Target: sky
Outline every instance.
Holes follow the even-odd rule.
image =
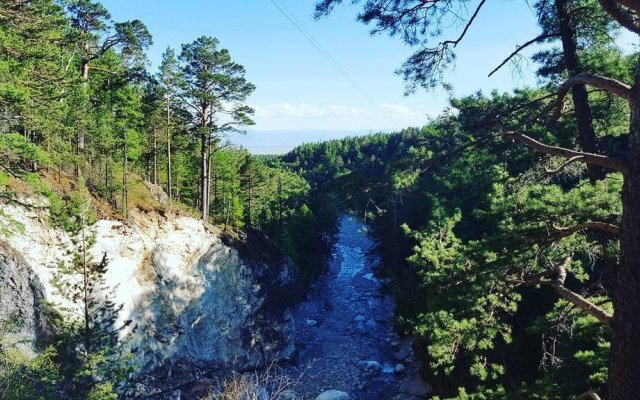
[[[393,73],[413,51],[397,39],[382,35],[370,36],[368,27],[355,20],[358,10],[348,2],[328,17],[317,20],[313,19],[314,0],[102,0],[116,21],[139,19],[145,23],[153,36],[154,43],[148,52],[151,70],[155,71],[165,49],[170,46],[179,51],[181,43],[190,43],[201,35],[216,36],[236,61],[245,66],[248,80],[257,86],[248,103],[256,109],[255,122],[247,135],[237,138],[236,142],[255,149],[277,148],[307,141],[381,131],[396,131],[409,126],[421,126],[447,108],[450,95],[442,90],[428,92],[422,89],[410,96],[404,96],[404,81]],[[525,63],[519,72],[507,66],[488,79],[487,74],[520,44],[539,34],[533,12],[525,0],[492,0],[487,3],[457,50],[456,69],[446,76],[453,85],[453,96],[463,96],[481,90],[487,93],[494,89],[508,91],[516,87],[535,84],[534,71],[536,66]],[[281,5],[333,62],[327,60],[273,3]],[[457,37],[463,26],[452,25],[446,32],[448,37]]]

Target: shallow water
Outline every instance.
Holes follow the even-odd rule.
[[[400,373],[396,372],[396,366],[401,362],[395,355],[403,346],[406,353],[410,347],[407,340],[400,340],[395,334],[393,328],[394,305],[392,297],[382,292],[383,283],[375,277],[374,271],[379,264],[379,259],[368,255],[374,243],[366,233],[366,226],[354,217],[344,216],[340,220],[332,258],[326,273],[311,289],[306,300],[294,312],[297,330],[296,344],[299,351],[298,365],[286,368],[286,374],[297,381],[294,390],[299,394],[312,399],[324,390],[335,389],[350,393],[353,399],[409,399],[420,398],[407,394],[406,388],[412,386],[417,374],[415,364],[410,358],[402,361],[405,371]]]

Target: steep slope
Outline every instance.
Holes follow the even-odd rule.
[[[196,374],[196,369],[222,365],[232,365],[243,368],[264,364],[276,359],[289,357],[295,351],[292,340],[294,325],[290,314],[291,299],[284,301],[283,294],[300,292],[297,274],[292,263],[268,238],[256,232],[250,232],[242,239],[215,231],[193,217],[134,213],[128,223],[112,220],[100,220],[88,229],[95,239],[91,252],[93,259],[100,259],[105,253],[109,261],[106,278],[110,287],[115,288],[115,303],[124,305],[118,317],[121,322],[132,320],[129,342],[136,354],[141,374],[161,369],[170,374],[172,365],[181,365],[188,374]],[[6,238],[0,250],[0,320],[13,309],[27,314],[30,321],[22,335],[28,340],[38,338],[38,303],[41,297],[61,303],[51,283],[57,264],[68,259],[73,240],[67,233],[48,225],[46,212],[37,209],[11,205],[1,205],[3,213],[25,228]]]

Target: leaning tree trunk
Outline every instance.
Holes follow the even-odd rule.
[[[563,56],[569,76],[575,76],[584,72],[580,64],[577,53],[577,36],[566,0],[555,0],[555,6],[559,24],[559,28],[563,51]],[[588,94],[585,85],[579,85],[572,87],[571,93],[574,106],[576,122],[578,130],[581,147],[583,151],[590,153],[596,153],[596,139],[595,132],[593,127],[591,109],[588,100]],[[604,178],[605,174],[603,168],[599,166],[591,164],[587,164],[587,169],[590,180],[593,182]]]
[[[612,324],[611,356],[609,374],[609,400],[627,400],[640,398],[640,69],[636,78],[636,83],[632,88],[630,105],[631,111],[631,124],[628,149],[628,171],[623,187],[623,213],[621,231],[621,260],[618,268],[613,275],[612,289],[612,297],[615,311]]]

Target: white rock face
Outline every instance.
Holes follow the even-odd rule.
[[[132,319],[131,347],[135,348],[143,371],[154,369],[169,359],[214,363],[259,364],[293,351],[293,323],[285,300],[277,298],[297,285],[290,260],[280,254],[270,260],[253,259],[240,252],[237,247],[225,244],[220,236],[211,231],[199,220],[189,217],[163,217],[153,214],[134,214],[128,224],[112,220],[100,220],[89,229],[96,242],[90,250],[94,259],[100,259],[105,253],[109,261],[106,279],[110,287],[115,288],[115,303],[124,305],[119,317],[120,322]],[[69,258],[67,252],[72,246],[72,239],[64,232],[48,225],[46,216],[18,206],[1,205],[3,212],[24,226],[24,231],[3,239],[30,264],[44,288],[45,296],[55,302],[61,302],[50,282],[58,263]],[[266,238],[254,235],[246,241],[274,247]]]

